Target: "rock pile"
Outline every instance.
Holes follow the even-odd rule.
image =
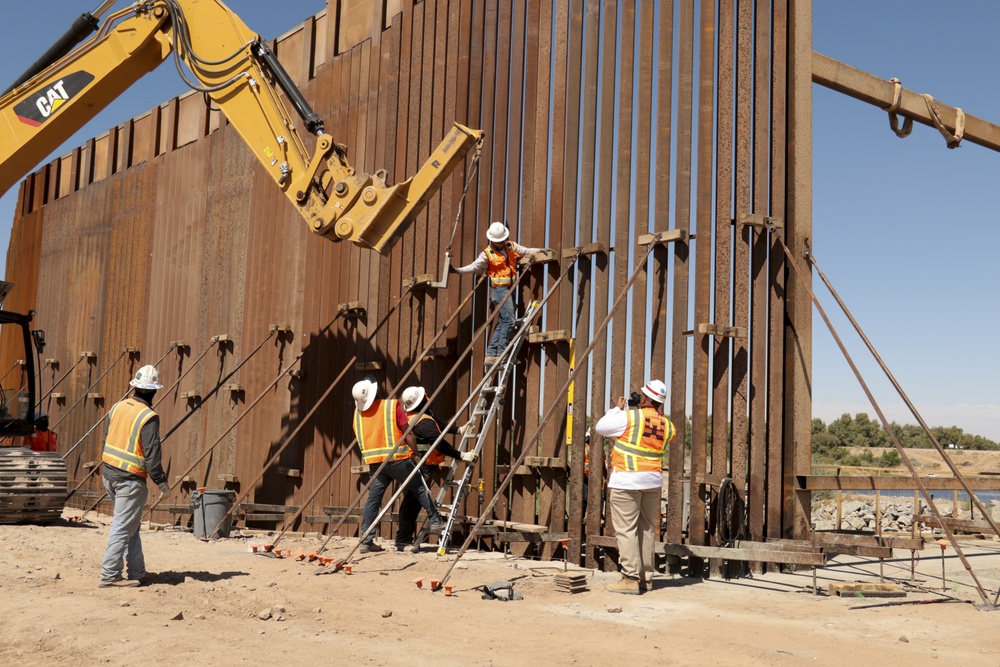
[[[875,498],[871,497],[866,499],[851,499],[842,501],[841,518],[841,526],[836,525],[837,509],[835,500],[827,500],[814,504],[812,519],[817,531],[832,530],[876,531]],[[891,498],[882,497],[880,501],[880,520],[882,532],[908,532],[912,531],[913,515],[913,499]],[[977,508],[971,513],[968,501],[959,501],[957,515],[953,513],[952,500],[935,500],[935,504],[943,516],[965,520],[976,520],[982,518]],[[984,505],[995,520],[1000,521],[1000,500],[992,500]],[[932,514],[926,502],[920,499],[918,514],[923,515]]]

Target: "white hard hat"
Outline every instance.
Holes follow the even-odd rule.
[[[642,392],[653,401],[659,403],[664,403],[666,396],[666,388],[663,382],[657,379],[647,382],[642,388]]]
[[[164,386],[161,382],[159,373],[155,367],[151,365],[145,365],[139,369],[129,384],[136,389],[149,390],[158,390]]]
[[[496,221],[491,224],[486,234],[489,241],[497,243],[500,243],[507,240],[509,236],[509,231],[503,222]]]
[[[352,395],[355,401],[357,409],[363,412],[369,408],[375,400],[378,388],[376,383],[367,379],[359,381],[355,384],[352,390]]]
[[[402,394],[402,404],[405,411],[409,413],[416,411],[426,395],[425,388],[418,386],[412,386],[404,390]]]

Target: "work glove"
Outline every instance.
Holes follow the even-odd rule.
[[[465,462],[470,463],[474,463],[478,458],[477,454],[473,451],[463,452],[461,455],[461,459]]]
[[[463,424],[458,427],[458,434],[463,435],[468,431],[472,423],[471,421],[470,421]]]
[[[158,485],[159,490],[160,488],[161,495],[166,496],[170,495],[171,489],[168,483],[165,482]]]

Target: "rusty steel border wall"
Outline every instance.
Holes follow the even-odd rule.
[[[593,0],[329,0],[328,8],[272,43],[275,51],[358,170],[388,169],[392,181],[414,173],[454,120],[487,131],[487,141],[454,244],[457,262],[470,262],[482,247],[488,222],[503,218],[522,245],[555,248],[560,261],[531,267],[520,301],[542,297],[570,261],[576,264],[537,322],[545,335],[526,345],[514,391],[473,480],[485,479],[485,503],[509,471],[515,476],[496,518],[546,526],[549,536],[569,535],[571,557],[593,566],[615,539],[601,516],[602,439],[591,442],[588,510],[584,513],[584,457],[567,455],[615,398],[656,376],[670,388],[668,411],[679,432],[670,450],[666,542],[713,545],[705,507],[729,473],[748,504],[750,539],[808,536],[808,494],[794,489],[794,474],[809,474],[811,316],[808,298],[787,270],[781,247],[762,226],[740,224],[747,214],[778,219],[789,248],[800,248],[810,233],[811,9],[809,1]],[[301,350],[300,373],[283,378],[197,469],[171,502],[184,502],[192,488],[247,484],[356,352],[357,362],[248,498],[251,502],[300,507],[352,439],[350,387],[369,372],[391,387],[447,319],[473,282],[453,277],[447,290],[403,290],[406,278],[439,273],[465,179],[454,175],[386,258],[313,235],[220,115],[193,93],[164,103],[40,168],[22,182],[7,263],[7,278],[19,285],[6,304],[11,310],[35,309],[59,368],[42,369],[47,387],[87,349],[98,354],[63,383],[64,400],[45,401],[65,448],[76,442],[120,396],[136,366],[167,355],[160,367],[167,387],[187,373],[159,405],[171,483],[229,427]],[[435,388],[486,317],[484,290],[421,363],[415,382]],[[364,483],[356,453],[332,477],[292,529],[322,530],[323,507],[347,507]],[[640,237],[667,232],[643,266],[627,307],[618,310],[591,358],[573,358],[583,351],[646,250]],[[484,341],[433,405],[445,417],[480,377]],[[100,456],[100,431],[90,436],[68,459],[70,477],[81,481]],[[126,346],[139,347],[141,359],[122,362],[95,388],[89,385]],[[554,557],[558,541],[513,543],[512,550]],[[571,411],[560,391],[573,363],[587,366],[573,388]],[[523,443],[553,402],[561,404],[535,443]],[[291,329],[273,336],[235,375],[231,374],[277,323]],[[370,332],[400,298],[400,307],[369,345]],[[86,505],[102,492],[95,478],[76,502]],[[605,249],[572,259],[569,250],[595,244]],[[361,301],[364,311],[338,314],[339,304]],[[532,450],[523,467],[509,470],[525,446]],[[84,392],[100,395],[65,413]],[[472,493],[466,511],[476,514],[477,494]]]

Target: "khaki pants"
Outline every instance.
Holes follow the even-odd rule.
[[[627,577],[648,583],[652,581],[655,563],[654,554],[658,528],[660,521],[660,489],[628,490],[608,488],[607,502],[611,512],[612,523],[616,533],[619,555],[620,571]]]

